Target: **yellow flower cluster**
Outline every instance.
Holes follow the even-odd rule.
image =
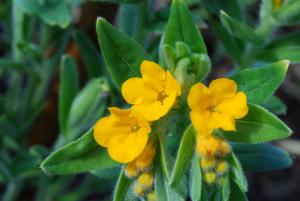
[[[144,149],[148,140],[148,136],[151,132],[151,128],[150,123],[159,119],[163,116],[167,114],[174,104],[177,98],[181,93],[179,84],[169,71],[166,71],[157,64],[150,61],[143,61],[141,65],[141,70],[142,78],[134,77],[125,81],[122,86],[122,95],[127,102],[133,106],[129,109],[120,109],[115,107],[109,108],[111,115],[100,119],[96,124],[94,130],[94,137],[97,143],[102,146],[107,148],[110,157],[116,161],[123,163],[128,163],[136,159]]]
[[[225,140],[218,137],[214,134],[214,129],[222,129],[226,131],[236,131],[235,120],[244,117],[248,112],[247,100],[246,95],[242,92],[237,92],[237,86],[235,82],[226,78],[221,78],[215,80],[210,83],[209,87],[207,87],[201,83],[195,84],[191,89],[188,96],[188,103],[191,110],[190,117],[193,125],[197,132],[197,151],[201,159],[200,164],[204,173],[204,179],[208,184],[212,184],[222,177],[228,171],[228,165],[224,158],[230,151],[230,145]]]

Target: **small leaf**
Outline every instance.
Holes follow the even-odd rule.
[[[79,83],[78,78],[77,67],[72,57],[67,55],[63,57],[61,62],[60,71],[60,78],[59,99],[59,114],[60,130],[65,137],[67,134],[66,130],[67,128],[67,123],[69,115],[70,107],[74,98],[78,92],[79,88]]]
[[[42,170],[47,173],[52,174],[73,174],[78,173],[85,172],[97,169],[103,169],[112,168],[118,166],[119,164],[110,159],[108,155],[106,150],[98,145],[95,141],[93,137],[93,129],[91,129],[77,140],[69,144],[54,152],[43,161],[41,165]]]
[[[170,182],[171,186],[179,193],[178,187],[184,180],[185,173],[195,151],[194,147],[195,141],[195,132],[193,126],[190,125],[185,131],[182,138],[178,151],[177,156],[173,170]]]
[[[229,33],[230,33],[238,38],[239,38],[243,40],[249,41],[256,45],[261,45],[263,41],[263,40],[252,28],[245,24],[244,23],[232,18],[223,11],[221,11],[220,14],[220,18],[223,25]]]
[[[231,169],[231,176],[232,180],[236,183],[243,192],[247,192],[248,188],[248,183],[241,165],[238,159],[233,152],[232,152],[228,158],[228,162],[230,163]]]
[[[242,119],[236,121],[236,132],[223,132],[226,139],[236,142],[247,143],[259,143],[286,138],[292,133],[292,132],[288,126],[286,125],[279,119],[277,117],[260,106],[252,104],[249,104],[249,111],[247,115]]]
[[[199,163],[199,159],[196,154],[195,154],[193,158],[191,171],[189,181],[190,181],[189,188],[190,196],[192,201],[200,201],[202,192],[202,176],[201,169]]]
[[[75,31],[74,38],[76,42],[79,51],[82,58],[88,74],[89,78],[94,78],[98,77],[102,74],[103,75],[102,63],[102,59],[101,56],[94,45],[84,33],[79,31]]]
[[[226,175],[224,178],[224,182],[222,184],[222,201],[229,201],[230,195],[230,190],[231,192],[230,185],[230,180],[229,175]]]
[[[275,96],[271,96],[263,102],[262,105],[264,107],[273,113],[278,114],[286,114],[287,110],[287,106],[278,98]]]
[[[185,3],[181,0],[172,0],[171,11],[164,36],[163,35],[163,40],[162,45],[170,45],[171,47],[175,47],[176,43],[180,41],[185,43],[193,52],[198,53],[207,53],[207,51],[202,37],[200,33],[196,27],[193,21],[190,13],[188,8]]]
[[[130,186],[133,181],[132,179],[127,178],[124,172],[125,165],[120,173],[119,179],[118,179],[116,187],[114,192],[113,201],[125,201],[126,195],[128,193]]]
[[[289,62],[285,60],[278,62],[274,63],[261,67],[253,68],[242,71],[230,77],[232,79],[236,82],[238,86],[238,90],[246,93],[247,97],[247,101],[251,103],[259,104],[261,103],[273,94],[275,90],[279,87],[281,83],[284,79],[288,68]]]
[[[245,171],[267,171],[280,169],[288,167],[292,164],[292,160],[289,155],[288,153],[277,147],[270,144],[234,144],[233,149],[240,161]]]
[[[143,60],[149,59],[149,55],[145,51],[138,43],[124,34],[120,32],[102,18],[97,18],[97,31],[98,39],[106,65],[117,87],[120,88],[123,82],[132,77],[140,75],[140,65]]]
[[[299,13],[300,7],[300,1],[293,1],[295,2],[290,2],[282,5],[280,9],[276,12],[274,14],[275,19],[282,23],[290,23],[288,22],[295,20],[293,19],[298,19],[300,16],[300,11]]]

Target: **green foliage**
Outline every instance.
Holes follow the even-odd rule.
[[[289,63],[288,61],[283,61],[275,63],[266,65],[266,66],[248,69],[240,72],[230,77],[232,79],[236,82],[238,86],[238,90],[245,92],[247,96],[247,101],[251,103],[260,104],[274,93],[275,90],[279,87],[281,83],[284,79],[287,72],[288,67]]]
[[[236,125],[236,132],[223,132],[226,139],[236,142],[249,143],[258,143],[267,142],[272,140],[276,140],[280,139],[287,138],[292,132],[288,126],[286,125],[279,119],[274,115],[263,108],[257,105],[249,104],[249,111],[247,115],[243,118],[239,120],[237,120]]]
[[[126,177],[124,173],[124,167],[120,173],[115,190],[113,198],[113,201],[124,201],[129,190],[130,186],[132,182],[132,180]]]
[[[192,200],[193,201],[199,201],[201,200],[202,188],[202,175],[199,163],[199,159],[195,154],[193,158],[191,170],[189,178],[190,183],[189,184],[190,193],[190,197]]]
[[[95,141],[93,137],[93,129],[91,129],[77,140],[59,149],[46,158],[46,159],[41,165],[41,169],[45,172],[49,174],[71,174],[90,171],[90,170],[111,168],[119,165],[110,159],[105,149],[100,147]]]
[[[143,60],[149,59],[148,55],[142,47],[136,42],[132,39],[117,30],[111,25],[102,18],[98,18],[97,21],[97,33],[100,46],[107,67],[117,87],[120,88],[124,81],[131,77],[138,76],[140,73],[139,69],[140,65]]]

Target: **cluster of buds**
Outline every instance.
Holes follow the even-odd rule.
[[[166,64],[173,73],[178,81],[183,90],[183,91],[187,91],[191,86],[197,82],[201,81],[207,76],[210,71],[211,65],[210,60],[207,54],[200,54],[192,52],[186,44],[182,42],[177,42],[174,48],[168,45],[164,45],[163,50],[164,54],[164,59]]]
[[[135,196],[143,198],[148,201],[155,201],[156,197],[154,189],[154,182],[153,161],[155,156],[156,150],[156,145],[154,140],[150,140],[141,154],[133,161],[127,164],[125,168],[125,174],[127,177],[135,180],[134,182],[133,191],[135,195]]]
[[[200,165],[203,171],[204,175],[204,179],[208,184],[219,183],[223,180],[224,175],[227,173],[229,165],[228,164],[224,159],[230,152],[230,145],[225,140],[218,137],[212,134],[210,135],[205,136],[201,136],[196,140],[198,140],[197,147],[197,151],[200,156]]]

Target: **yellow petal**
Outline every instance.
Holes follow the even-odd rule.
[[[176,95],[174,92],[164,99],[163,104],[162,103],[158,101],[150,102],[144,104],[136,105],[133,106],[132,109],[135,110],[145,117],[148,121],[155,121],[159,119],[166,114],[167,114],[173,105],[176,99]]]
[[[214,103],[212,104],[217,104],[223,100],[226,99],[231,98],[235,96],[237,90],[237,86],[235,82],[234,81],[227,78],[220,78],[215,80],[214,80],[210,83],[209,88],[210,92],[213,94],[216,99]]]
[[[166,93],[169,94],[173,93],[175,91],[177,96],[181,95],[181,91],[180,86],[178,82],[169,71],[167,71],[166,84]]]
[[[235,125],[235,120],[229,115],[225,113],[214,112],[213,114],[212,112],[212,118],[210,119],[211,123],[213,129],[216,129],[221,128],[226,131],[234,131],[236,130]]]
[[[96,124],[94,128],[94,138],[97,143],[102,146],[107,147],[108,144],[111,138],[110,134],[112,129],[112,122],[111,122],[109,117],[103,117],[105,118],[101,118]]]
[[[136,77],[128,79],[124,82],[121,89],[123,98],[129,103],[132,104],[141,104],[141,103],[146,101],[155,100],[157,92],[147,84],[145,84],[143,80],[141,78],[137,78]]]
[[[232,116],[233,118],[238,119],[242,118],[243,117],[248,113],[247,98],[244,92],[238,92],[234,98],[224,101],[220,104],[218,105],[218,109],[223,113],[225,113]]]
[[[158,92],[165,91],[166,71],[157,64],[155,62],[144,60],[141,65],[141,70],[142,78],[145,83],[145,84],[150,86]]]
[[[141,153],[146,145],[148,138],[148,129],[144,129],[140,128],[138,132],[132,133],[130,133],[126,135],[118,135],[120,136],[114,138],[114,140],[111,140],[108,147],[108,152],[111,158],[115,160],[116,161],[123,163],[127,163],[132,161],[141,154]]]
[[[206,135],[211,133],[213,129],[212,127],[212,123],[213,123],[211,120],[211,113],[206,110],[200,111],[193,111],[193,109],[190,113],[190,118],[194,127],[197,131],[198,132],[202,135]]]
[[[206,109],[209,104],[210,100],[210,94],[208,89],[205,85],[201,83],[194,84],[191,88],[187,98],[189,107],[193,110],[196,109]]]

